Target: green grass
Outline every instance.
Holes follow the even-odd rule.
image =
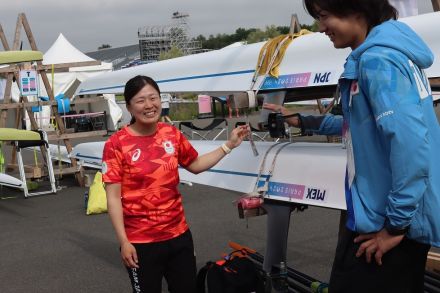
[[[198,104],[196,103],[172,103],[170,106],[170,113],[169,115],[172,121],[183,121],[196,119],[198,115]]]
[[[170,115],[171,120],[176,121],[184,121],[196,119],[198,118],[198,106],[197,102],[190,102],[194,100],[194,95],[186,94],[185,98],[189,101],[185,103],[170,103]],[[299,112],[310,109],[317,106],[299,105],[285,105],[290,110],[295,112]],[[222,115],[222,109],[220,103],[216,102],[215,104],[216,108],[216,116],[221,117]],[[116,101],[124,101],[123,95],[116,95]],[[256,111],[254,109],[245,110],[249,115]],[[225,105],[225,117],[228,117],[227,107]],[[244,110],[241,110],[242,115]]]
[[[198,104],[194,98],[194,97],[189,94],[185,96],[188,102],[184,103],[171,103],[170,108],[170,118],[175,121],[183,121],[197,119],[199,114],[198,111]],[[221,117],[222,115],[222,109],[220,103],[216,102],[215,104],[216,110],[215,112],[216,116]],[[225,117],[229,114],[225,113]],[[227,109],[225,106],[225,112]]]

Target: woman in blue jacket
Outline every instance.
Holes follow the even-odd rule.
[[[385,0],[304,0],[305,9],[319,22],[319,30],[330,38],[336,48],[351,48],[353,52],[348,56],[340,82],[343,116],[301,116],[288,118],[287,122],[308,132],[327,135],[343,135],[347,148],[347,168],[345,184],[347,209],[346,231],[341,231],[330,280],[330,292],[423,292],[425,262],[431,245],[440,246],[440,151],[440,128],[434,111],[430,85],[423,71],[433,63],[434,57],[431,51],[420,37],[404,23],[396,21],[397,11]],[[265,109],[280,110],[279,105],[265,104]],[[282,114],[288,114],[285,108],[281,108]]]

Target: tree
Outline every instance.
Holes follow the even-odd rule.
[[[193,38],[194,41],[198,41],[202,43],[202,45],[205,41],[206,43],[206,37],[202,35],[200,35],[195,38]]]
[[[176,46],[172,46],[170,50],[163,52],[161,52],[158,58],[159,61],[180,57],[184,55],[182,51],[177,47]]]
[[[302,30],[303,29],[306,29],[313,32],[318,32],[319,30],[319,24],[317,20],[313,20],[315,21],[310,25],[301,25]]]
[[[269,38],[273,38],[280,35],[281,33],[276,26],[272,25],[270,26],[266,26],[266,30],[265,33],[268,39]]]
[[[98,50],[109,48],[113,47],[109,44],[102,44],[102,45],[98,47]]]
[[[259,29],[255,29],[257,30],[253,32],[248,35],[247,42],[248,44],[255,43],[262,41],[266,39],[266,33]]]
[[[278,29],[278,28],[273,25],[269,26],[267,26],[265,31],[258,29],[248,35],[247,42],[248,44],[264,41],[268,39],[270,39],[280,35],[281,33]]]
[[[253,43],[257,42],[264,41],[270,38],[273,38],[281,34],[288,34],[291,28],[287,26],[276,26],[272,25],[266,27],[264,31],[260,29],[253,28],[249,29],[241,28],[236,29],[235,33],[230,35],[226,34],[209,35],[208,39],[202,35],[200,35],[192,39],[201,42],[204,49],[210,49],[214,50],[222,48],[236,42],[242,42]],[[316,22],[312,25],[305,25],[301,27],[308,29],[312,31],[317,31],[317,26]]]
[[[276,30],[280,32],[280,34],[288,34],[290,31],[290,27],[288,26],[278,26],[277,25]]]
[[[235,33],[235,42],[244,41],[248,38],[249,34],[257,30],[255,28],[247,29],[242,28],[238,28]]]

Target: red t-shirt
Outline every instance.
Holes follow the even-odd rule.
[[[182,198],[177,187],[179,182],[178,165],[185,167],[191,164],[198,156],[197,152],[181,132],[174,127],[164,123],[159,123],[155,134],[148,136],[135,136],[129,128],[125,127],[111,136],[105,144],[103,155],[103,182],[108,183],[121,183],[121,199],[126,233],[129,241],[133,243],[143,243],[158,242],[174,238],[185,232],[188,228],[185,218],[182,203]]]

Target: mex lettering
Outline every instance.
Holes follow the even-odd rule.
[[[307,194],[306,199],[317,200],[324,201],[325,199],[326,192],[325,190],[321,191],[320,189],[312,188],[307,188]]]

